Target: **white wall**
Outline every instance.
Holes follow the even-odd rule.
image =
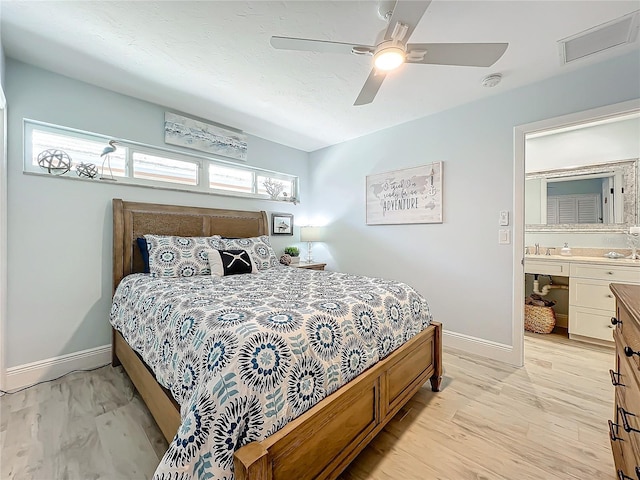
[[[2,22],[0,21],[0,84],[4,90],[5,74],[5,69],[6,59],[4,51],[2,44],[2,31],[1,26]],[[2,6],[0,1],[0,19],[1,21],[2,15]]]
[[[527,173],[612,162],[640,158],[640,118],[636,117],[611,123],[606,123],[558,133],[526,139],[526,156],[525,169]]]
[[[399,279],[413,285],[428,299],[435,319],[443,322],[445,330],[505,345],[512,345],[512,308],[513,246],[498,245],[498,215],[500,210],[512,210],[514,202],[514,148],[513,144],[514,126],[640,97],[640,62],[636,52],[605,62],[382,131],[312,153],[311,167],[313,214],[330,222],[331,237],[325,246],[330,268],[355,273]],[[434,162],[444,161],[444,223],[431,225],[365,226],[365,175]],[[522,219],[524,211],[511,212]]]
[[[8,175],[8,249],[9,253],[8,276],[7,368],[103,345],[110,343],[108,315],[111,299],[112,259],[112,198],[147,202],[294,213],[297,221],[303,221],[308,207],[308,153],[251,136],[248,140],[248,164],[300,176],[301,204],[296,206],[287,203],[161,190],[113,184],[82,182],[23,174],[23,146],[22,119],[28,118],[155,145],[163,145],[164,107],[121,95],[8,59],[6,93],[10,105],[8,123],[9,170]],[[297,239],[297,237],[271,237],[278,252]],[[211,119],[215,122],[215,112],[211,112]]]

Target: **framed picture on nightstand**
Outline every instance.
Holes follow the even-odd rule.
[[[272,235],[287,235],[292,236],[293,234],[294,217],[292,214],[276,213],[271,213],[272,225]]]

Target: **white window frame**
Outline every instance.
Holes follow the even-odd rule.
[[[63,178],[83,181],[138,186],[143,187],[185,191],[226,196],[266,199],[271,199],[269,195],[258,193],[257,177],[263,176],[292,183],[293,196],[299,203],[299,178],[294,175],[239,164],[216,157],[195,154],[104,135],[56,125],[25,118],[23,122],[23,173],[33,175],[39,175],[51,178]],[[84,178],[79,177],[73,172],[68,172],[62,175],[52,175],[44,171],[38,166],[32,164],[33,155],[32,146],[32,130],[40,130],[55,134],[64,135],[92,141],[103,142],[106,146],[109,140],[114,140],[127,148],[125,163],[126,177],[116,176],[116,181]],[[133,177],[133,156],[135,152],[162,157],[197,164],[197,185],[191,185],[155,180],[142,179]],[[218,165],[227,168],[252,172],[252,193],[212,188],[209,187],[209,165]],[[97,156],[96,167],[101,168],[101,162]],[[283,198],[279,201],[291,201],[291,198]]]

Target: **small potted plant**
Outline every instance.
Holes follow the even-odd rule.
[[[299,263],[299,254],[300,252],[298,247],[293,246],[289,246],[284,249],[284,252],[289,255],[290,255],[292,264],[296,264]]]

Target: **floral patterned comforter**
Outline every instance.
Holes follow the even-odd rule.
[[[153,370],[159,383],[168,389],[181,406],[181,425],[156,471],[154,479],[233,479],[233,453],[246,443],[262,440],[371,366],[429,325],[431,318],[426,300],[408,285],[387,280],[337,273],[278,266],[259,273],[224,277],[156,278],[146,274],[134,274],[123,279],[114,296],[110,318],[112,324]]]

